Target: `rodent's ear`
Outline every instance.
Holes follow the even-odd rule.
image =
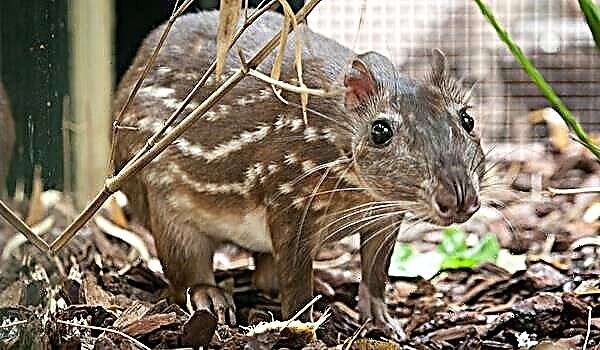
[[[432,71],[435,77],[436,76],[443,76],[446,71],[447,67],[447,59],[445,54],[439,49],[434,49],[433,53],[432,64]]]
[[[375,81],[364,61],[359,58],[355,58],[352,62],[350,71],[346,73],[344,80],[344,85],[347,89],[345,96],[345,104],[347,109],[353,109],[362,103],[375,93],[376,85]]]

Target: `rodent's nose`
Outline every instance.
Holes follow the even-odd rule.
[[[480,207],[481,203],[477,194],[472,190],[468,190],[464,191],[457,183],[457,186],[451,186],[453,190],[449,191],[447,188],[441,187],[434,193],[432,206],[435,212],[444,224],[457,223],[462,223],[469,219]]]

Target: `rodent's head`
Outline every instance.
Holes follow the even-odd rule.
[[[447,73],[445,55],[436,50],[430,74],[418,81],[410,79],[398,72],[390,61],[382,55],[372,52],[361,55],[354,59],[345,77],[345,106],[348,118],[354,167],[357,174],[378,200],[399,203],[418,217],[439,225],[464,222],[480,207],[479,185],[483,174],[484,158],[479,139],[474,133],[474,119],[469,113],[468,101],[470,92]]]

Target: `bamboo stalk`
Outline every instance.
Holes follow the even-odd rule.
[[[246,64],[241,67],[202,103],[158,142],[147,151],[142,154],[143,150],[124,166],[118,174],[106,180],[104,187],[76,219],[50,246],[51,251],[55,252],[63,247],[97,211],[111,194],[120,188],[122,182],[137,172],[149,163],[198,120],[228,92],[248,74],[249,69],[255,68],[276,46],[280,37],[280,33],[276,33]],[[321,0],[311,0],[296,14],[296,22],[302,22],[309,13],[319,4]]]

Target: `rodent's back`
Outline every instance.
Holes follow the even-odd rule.
[[[337,155],[334,131],[330,122],[320,118],[311,118],[309,126],[304,125],[301,110],[296,106],[286,106],[274,96],[270,86],[249,76],[244,79],[177,141],[159,157],[162,161],[153,162],[141,174],[147,186],[161,187],[170,192],[175,185],[184,183],[196,191],[219,195],[222,202],[229,202],[229,196],[248,196],[249,192],[263,198],[279,184],[297,176],[309,166],[333,160]],[[216,39],[218,12],[202,12],[183,16],[177,20],[157,58],[155,65],[146,79],[124,118],[123,125],[139,128],[139,131],[121,130],[118,138],[116,168],[122,167],[126,161],[142,147],[149,136],[158,130],[212,63],[216,55]],[[334,41],[311,32],[310,48],[304,47],[304,81],[310,87],[323,88],[322,83],[339,85],[342,71],[353,52]],[[250,58],[262,45],[280,30],[283,16],[273,13],[267,13],[246,30],[238,42],[245,56]],[[114,106],[115,114],[121,109],[132,87],[152,52],[164,28],[160,26],[145,40],[134,62],[119,85]],[[311,96],[309,106],[333,118],[342,111],[343,101],[341,97],[325,99]],[[293,56],[294,38],[290,36],[282,69],[282,80],[295,79]],[[183,114],[187,114],[209,96],[216,86],[214,74]],[[223,74],[224,80],[241,66],[235,50],[231,50]],[[257,69],[269,75],[275,53],[274,52]],[[285,98],[298,102],[298,96],[284,93]]]

